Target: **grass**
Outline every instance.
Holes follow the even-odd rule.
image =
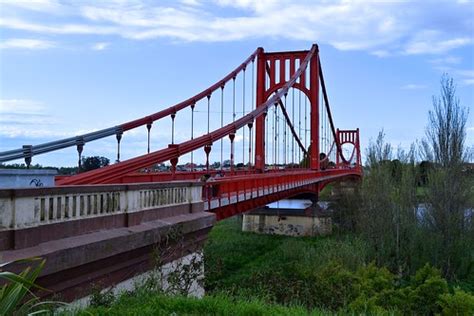
[[[266,304],[257,300],[240,300],[221,295],[217,296],[206,296],[200,299],[178,296],[171,297],[154,292],[138,291],[132,294],[123,294],[118,299],[111,307],[91,307],[77,312],[77,315],[183,315],[277,315],[330,315],[330,313],[324,312],[317,310],[309,311],[306,309],[298,306],[288,307]]]
[[[293,237],[259,234],[242,232],[239,218],[235,217],[218,223],[210,233],[209,240],[204,249],[206,278],[205,279],[205,286],[207,293],[218,293],[223,292],[248,298],[257,296],[262,299],[272,301],[272,298],[265,297],[265,293],[259,286],[265,287],[264,278],[260,281],[259,276],[270,273],[275,275],[290,276],[295,280],[329,263],[333,262],[341,265],[352,271],[367,263],[368,251],[366,245],[361,239],[350,236],[337,236],[312,238],[306,237]]]
[[[368,263],[370,250],[363,240],[353,235],[335,235],[328,237],[300,238],[242,232],[240,217],[235,217],[218,223],[211,232],[204,249],[205,261],[205,280],[206,296],[201,299],[178,296],[169,296],[146,287],[138,287],[135,291],[123,293],[109,306],[90,307],[84,310],[75,311],[80,315],[337,315],[354,314],[395,315],[424,313],[419,310],[422,306],[431,313],[444,312],[439,305],[440,297],[444,295],[444,304],[453,310],[464,310],[471,311],[474,305],[474,297],[468,293],[449,294],[446,281],[439,277],[439,272],[427,265],[419,274],[423,276],[416,284],[409,280],[399,283],[394,275],[387,270]]]

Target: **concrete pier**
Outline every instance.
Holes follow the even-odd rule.
[[[242,230],[266,234],[274,234],[292,236],[324,236],[332,233],[332,220],[330,212],[321,207],[317,204],[313,204],[311,201],[299,200],[286,200],[273,203],[265,207],[256,209],[244,214],[243,219]]]

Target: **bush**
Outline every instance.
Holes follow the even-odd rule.
[[[474,295],[469,294],[463,291],[456,287],[453,294],[442,294],[439,299],[438,303],[442,311],[443,315],[474,315]]]
[[[417,271],[414,277],[412,277],[410,285],[407,292],[407,299],[410,306],[411,310],[417,314],[423,314],[423,315],[436,313],[440,311],[438,301],[441,295],[448,293],[448,286],[446,280],[442,278],[439,270],[430,266],[428,263],[424,267]]]
[[[100,287],[97,286],[93,288],[90,298],[89,305],[95,307],[103,306],[106,307],[110,307],[113,303],[115,301],[115,297],[112,289],[110,288],[103,291],[102,292]]]

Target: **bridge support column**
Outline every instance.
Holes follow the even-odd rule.
[[[316,203],[312,202],[311,204],[299,209],[285,208],[284,203],[287,201],[282,201],[280,208],[274,203],[269,207],[259,208],[246,213],[243,216],[242,230],[255,232],[265,234],[271,234],[293,236],[324,236],[332,233],[332,219],[330,213],[322,208]]]
[[[310,102],[311,106],[310,121],[310,137],[311,135],[310,144],[310,165],[309,167],[313,170],[320,170],[319,142],[320,138],[319,131],[319,87],[319,48],[316,52],[310,61]]]
[[[255,131],[255,169],[259,172],[263,172],[265,168],[265,126],[265,115],[261,115],[260,117],[256,118]],[[257,75],[256,98],[256,108],[260,107],[265,101],[265,67],[266,61],[264,55],[264,51],[265,50],[261,49],[257,57]]]

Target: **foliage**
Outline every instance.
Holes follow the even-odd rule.
[[[438,303],[442,311],[442,315],[472,315],[474,312],[474,296],[467,293],[463,291],[456,287],[453,294],[446,293],[441,295]]]
[[[422,315],[433,314],[439,312],[439,308],[438,301],[441,295],[448,293],[448,286],[446,280],[442,278],[439,271],[427,264],[418,271],[411,279],[410,286],[405,289],[410,310]]]
[[[43,166],[39,164],[33,164],[35,165],[30,165],[29,169],[42,169],[57,170],[59,175],[69,175],[76,174],[78,168],[76,167],[61,167]],[[26,164],[22,163],[20,164],[16,163],[12,164],[6,164],[0,163],[0,168],[5,169],[28,169]]]
[[[352,235],[343,235],[321,238],[299,238],[248,233],[241,232],[238,219],[232,218],[217,224],[210,234],[209,241],[205,247],[206,293],[217,296],[222,293],[247,300],[257,298],[268,303],[291,306],[297,304],[310,309],[319,309],[343,312],[373,314],[430,314],[442,312],[441,297],[449,298],[447,281],[441,277],[440,271],[427,264],[410,278],[394,274],[384,267],[380,268],[374,262],[368,263],[369,249],[364,241]],[[462,304],[451,308],[464,308]],[[455,304],[459,304],[458,300],[451,300]]]
[[[0,288],[0,310],[3,315],[26,315],[32,313],[45,313],[53,306],[61,305],[64,303],[56,302],[40,302],[39,298],[32,293],[30,289],[34,288],[46,290],[34,283],[39,275],[45,264],[45,260],[38,258],[28,258],[30,259],[19,260],[15,263],[36,264],[36,267],[32,268],[31,266],[26,267],[19,275],[9,271],[4,271],[2,268],[11,263],[5,263],[0,266],[0,278],[6,282]]]
[[[340,229],[358,234],[368,242],[372,251],[370,257],[379,265],[384,265],[399,276],[406,276],[421,268],[427,262],[441,269],[443,276],[450,280],[465,279],[474,272],[474,223],[472,210],[474,205],[474,181],[470,176],[471,170],[467,164],[469,154],[465,146],[467,110],[461,106],[455,94],[455,87],[452,79],[444,76],[441,82],[441,97],[433,99],[433,109],[429,114],[429,124],[427,128],[427,139],[422,142],[422,151],[425,160],[418,164],[415,163],[416,151],[414,145],[407,153],[400,150],[396,153],[390,144],[384,141],[384,133],[381,132],[375,142],[371,142],[367,149],[366,171],[360,189],[351,194],[345,194],[333,205],[336,224]]]
[[[89,302],[90,306],[97,307],[102,306],[106,307],[110,307],[115,300],[115,297],[113,292],[111,288],[107,289],[103,292],[100,287],[97,286],[92,289],[92,293],[90,294],[90,298]]]
[[[468,109],[460,105],[460,101],[456,94],[456,87],[453,79],[446,74],[444,74],[441,80],[441,89],[439,97],[433,97],[433,108],[429,113],[429,123],[426,132],[427,139],[423,141],[424,154],[427,159],[439,165],[444,168],[449,168],[459,165],[468,160],[468,153],[465,147],[466,133],[466,126],[468,114]]]
[[[288,307],[267,304],[256,299],[248,300],[232,298],[224,295],[210,296],[206,296],[201,299],[192,298],[181,296],[169,296],[141,290],[136,292],[123,294],[118,299],[110,308],[104,307],[92,307],[77,312],[77,315],[256,315],[317,315],[330,315],[330,313],[317,310],[309,311],[306,309],[298,306]]]
[[[427,209],[423,216],[425,228],[436,242],[430,249],[430,261],[441,267],[444,275],[451,279],[469,274],[474,259],[474,251],[471,246],[474,241],[474,230],[472,218],[472,214],[467,215],[466,210],[473,207],[470,197],[471,189],[467,171],[463,164],[469,160],[469,153],[465,145],[468,110],[460,105],[460,101],[456,96],[456,91],[453,79],[445,75],[441,81],[441,93],[439,97],[433,99],[433,109],[429,114],[429,122],[426,132],[426,138],[423,142],[423,154],[435,164],[428,173],[428,180],[426,194]]]
[[[88,171],[97,169],[109,165],[110,161],[108,158],[100,156],[92,156],[90,157],[82,157],[81,164],[81,170],[84,171]]]

